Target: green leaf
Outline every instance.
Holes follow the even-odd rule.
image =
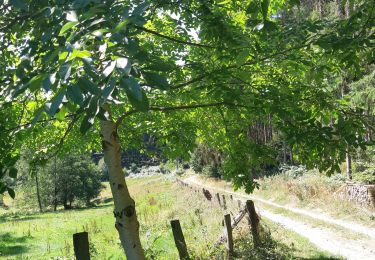
[[[116,62],[115,61],[111,61],[103,71],[104,78],[105,77],[107,78],[113,71],[116,65]]]
[[[125,89],[126,92],[129,98],[129,96],[133,99],[138,101],[142,101],[142,91],[140,86],[138,82],[132,77],[128,77],[130,78],[122,78],[120,82],[120,86]]]
[[[65,91],[62,91],[56,95],[51,101],[51,102],[46,104],[46,112],[47,112],[49,116],[53,116],[59,108],[65,95]]]
[[[82,92],[78,86],[76,85],[69,85],[67,89],[67,95],[68,99],[73,101],[76,104],[81,105],[83,101],[83,96]]]
[[[102,104],[104,104],[112,93],[116,85],[116,80],[112,78],[112,79],[109,80],[109,81],[103,90],[102,97],[101,105]]]
[[[77,84],[81,89],[85,91],[94,94],[99,95],[101,94],[101,90],[99,89],[97,85],[90,80],[86,78],[79,78]]]
[[[248,5],[246,9],[246,13],[251,15],[254,20],[257,16],[260,10],[259,9],[259,2],[257,1],[251,1],[249,5]]]
[[[15,191],[11,188],[7,187],[8,194],[9,194],[12,199],[16,198],[15,197]]]
[[[10,0],[9,3],[10,4],[16,8],[22,10],[27,11],[28,9],[28,5],[24,2],[26,1],[18,0]]]
[[[59,72],[60,78],[64,81],[66,81],[69,77],[71,73],[72,62],[67,62],[60,66],[60,68]]]
[[[141,93],[142,97],[141,100],[134,99],[132,96],[127,93],[127,96],[130,102],[137,110],[145,112],[148,111],[149,107],[149,102],[145,92],[142,89]]]
[[[83,135],[84,134],[91,128],[94,123],[94,117],[87,115],[83,118],[83,119],[80,126],[80,131]]]
[[[55,118],[59,121],[61,122],[62,121],[66,118],[65,117],[67,110],[65,107],[66,106],[62,106],[58,113],[55,114]]]
[[[55,74],[49,74],[49,76],[48,74],[42,82],[42,85],[45,90],[48,91],[52,88],[51,87],[55,82]]]
[[[37,112],[36,112],[34,117],[31,123],[32,125],[36,125],[35,124],[39,119],[44,110],[43,111],[43,107],[42,107],[40,108],[39,108]]]
[[[121,72],[125,74],[125,76],[129,76],[131,69],[131,64],[127,58],[118,58],[116,61],[116,68]]]
[[[84,58],[92,56],[91,55],[91,53],[89,51],[85,50],[78,50],[74,49],[72,54],[72,58],[76,57],[80,58]]]
[[[125,29],[128,23],[129,23],[129,19],[124,19],[126,20],[122,21],[114,28],[113,33],[116,33],[124,29],[124,27]]]
[[[144,69],[155,71],[166,71],[166,72],[174,69],[175,67],[175,66],[171,64],[164,61],[157,61],[153,62]]]
[[[41,75],[34,76],[28,83],[28,84],[30,91],[34,92],[35,91],[39,89],[42,85],[42,83],[46,76],[45,74],[41,74]]]
[[[71,22],[66,22],[68,23],[64,24],[59,33],[59,36],[63,36],[65,33],[66,32],[73,27],[79,23],[76,21],[69,21]]]
[[[146,82],[152,86],[153,86],[162,90],[169,90],[170,88],[170,86],[166,78],[156,73],[150,72],[144,72],[143,74],[146,81]]]
[[[17,169],[12,167],[13,168],[10,168],[9,172],[9,176],[12,178],[16,178],[17,176],[18,169],[17,171]]]
[[[149,107],[149,103],[146,95],[136,80],[132,77],[124,79],[126,78],[121,79],[120,84],[121,87],[125,89],[128,98],[130,102],[137,110],[142,111],[147,111]]]
[[[240,52],[236,58],[237,65],[238,64],[240,65],[243,64],[247,61],[249,56],[249,51],[247,50],[243,50],[245,51]]]
[[[93,98],[92,98],[89,104],[89,106],[86,111],[87,115],[91,117],[95,117],[99,111],[99,103],[98,101],[99,99],[95,97]]]
[[[99,80],[99,75],[100,75],[96,69],[92,65],[93,62],[91,58],[87,57],[85,57],[81,59],[84,64],[84,69],[87,74],[88,75],[93,78]]]
[[[100,109],[97,115],[97,117],[101,120],[105,121],[109,121],[110,120],[110,116],[108,112],[102,108],[100,106]]]
[[[134,15],[142,15],[148,8],[150,4],[148,1],[144,1],[144,2],[140,4],[135,7],[132,13],[132,17]]]

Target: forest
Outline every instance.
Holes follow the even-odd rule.
[[[375,0],[34,0],[0,0],[0,191],[0,259],[298,259],[375,259]],[[83,234],[85,242],[83,249],[77,237]]]

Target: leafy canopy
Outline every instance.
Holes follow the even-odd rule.
[[[334,171],[343,159],[347,144],[363,147],[364,120],[350,106],[336,97],[330,87],[331,80],[345,69],[359,74],[363,58],[368,62],[374,61],[374,37],[371,32],[374,25],[372,1],[354,1],[355,8],[348,19],[312,19],[296,15],[301,9],[298,1],[269,0],[225,1],[184,0],[174,1],[101,1],[91,0],[57,1],[10,0],[0,2],[0,8],[3,14],[0,19],[1,58],[0,63],[0,85],[2,118],[11,118],[12,122],[4,122],[2,140],[9,145],[9,136],[18,138],[36,136],[45,137],[54,132],[43,144],[33,143],[48,149],[42,153],[49,154],[68,142],[68,149],[97,149],[97,121],[102,120],[114,120],[120,127],[120,135],[125,137],[124,142],[130,146],[145,132],[153,133],[161,144],[167,144],[166,152],[171,155],[186,155],[197,142],[209,142],[231,155],[227,174],[238,186],[245,185],[252,189],[254,185],[246,169],[249,164],[260,164],[268,158],[266,150],[249,142],[243,131],[253,119],[271,114],[273,121],[302,162],[325,170]],[[37,127],[20,134],[15,132],[33,125]],[[78,131],[88,135],[77,142]],[[11,166],[2,166],[2,172],[11,171]],[[9,148],[1,152],[9,155]]]

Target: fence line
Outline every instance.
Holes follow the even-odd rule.
[[[225,228],[223,234],[219,237],[214,245],[215,247],[225,242],[229,260],[231,259],[234,253],[233,231],[245,216],[248,215],[250,231],[251,231],[254,245],[254,247],[260,246],[259,223],[259,218],[255,210],[254,202],[250,200],[246,201],[245,205],[241,209],[241,200],[237,200],[239,211],[237,215],[231,220],[230,214],[225,214],[223,223]],[[82,232],[73,234],[73,238],[74,252],[77,260],[90,260],[88,233]],[[180,259],[184,260],[189,259],[188,249],[186,243],[179,220],[175,219],[170,222],[173,235]],[[204,188],[201,189],[184,182],[179,179],[175,181],[182,186],[188,188],[190,192],[199,193],[201,192],[208,201],[212,202],[212,192]],[[227,209],[226,198],[223,193],[220,200],[220,194],[216,192],[215,196],[219,206],[225,210]],[[234,197],[230,194],[230,201],[234,202]]]

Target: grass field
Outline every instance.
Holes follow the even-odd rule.
[[[140,231],[144,248],[148,259],[179,259],[174,243],[169,221],[178,218],[181,223],[190,255],[195,259],[224,259],[225,253],[224,246],[214,248],[213,245],[222,232],[223,228],[221,223],[225,212],[214,203],[205,200],[202,194],[194,193],[176,184],[172,175],[128,179],[130,190],[136,201],[136,205],[141,226]],[[0,209],[0,259],[73,259],[72,233],[88,230],[89,235],[92,259],[125,259],[114,227],[113,208],[108,184],[100,197],[101,204],[94,208],[42,213],[26,213],[13,208],[6,210]],[[242,221],[238,228],[234,232],[236,259],[326,259],[332,257],[326,253],[319,251],[305,239],[276,225],[262,219],[264,244],[259,250],[253,250],[251,238],[246,221]],[[229,207],[227,211],[235,215],[238,210],[237,203],[232,203],[228,200]]]

